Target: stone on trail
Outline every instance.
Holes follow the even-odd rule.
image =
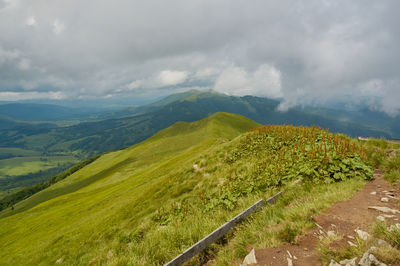
[[[293,263],[291,258],[287,258],[288,266],[293,266]]]
[[[393,214],[400,213],[400,211],[398,210],[392,209],[387,207],[379,206],[370,206],[367,208],[372,209],[386,213],[391,213]]]
[[[390,244],[384,240],[380,239],[378,239],[378,242],[377,242],[379,246],[390,246]]]
[[[255,251],[253,248],[250,252],[245,258],[242,265],[245,266],[255,264],[257,264],[257,261],[255,255]]]
[[[378,249],[375,247],[371,247],[368,251],[364,253],[362,258],[361,259],[358,264],[360,266],[387,266],[386,264],[381,262],[372,254],[370,253],[373,251]]]
[[[384,263],[379,261],[376,257],[372,254],[365,253],[363,257],[360,261],[358,265],[361,266],[386,266],[388,265]],[[368,256],[365,256],[366,255]]]
[[[370,234],[367,232],[360,230],[355,230],[355,231],[358,235],[360,238],[361,239],[365,241],[369,238],[370,238]]]
[[[348,244],[353,247],[357,247],[357,245],[350,241],[347,241]]]
[[[337,234],[333,231],[327,231],[327,236],[329,237],[333,237]]]
[[[346,259],[339,262],[340,265],[351,266],[356,266],[356,263],[357,257],[356,257],[352,259]]]
[[[288,255],[291,259],[293,257],[291,253],[288,251],[290,250],[286,250],[288,254]]]
[[[382,221],[380,222],[385,222],[385,217],[381,216],[377,216],[377,220]]]
[[[388,218],[393,218],[396,216],[392,215],[384,214],[383,217]]]
[[[333,260],[332,259],[329,265],[330,266],[340,266],[340,264]]]
[[[376,195],[377,193],[378,192],[374,191],[370,193],[372,195]]]
[[[382,197],[381,200],[381,202],[389,202],[389,199],[386,197]]]

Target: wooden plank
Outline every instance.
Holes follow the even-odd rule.
[[[265,201],[267,205],[268,204],[272,204],[271,205],[275,203],[276,202],[276,198],[280,197],[284,191],[280,191],[280,192],[273,196],[269,198]]]
[[[226,223],[215,230],[182,253],[172,260],[164,266],[170,266],[181,265],[191,258],[193,257],[203,250],[208,246],[220,238],[224,235],[230,230],[256,210],[266,204],[275,204],[276,198],[282,195],[283,191],[281,191],[265,201],[262,199],[258,201],[254,204],[242,212]]]

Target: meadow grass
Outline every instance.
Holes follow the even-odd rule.
[[[372,165],[379,168],[383,170],[385,179],[386,179],[393,184],[398,182],[400,178],[400,144],[391,142],[383,139],[371,139],[361,143],[363,147],[368,159]]]
[[[361,159],[364,155],[349,138],[332,134],[322,129],[285,126],[263,127],[253,131],[245,132],[260,125],[244,117],[225,113],[219,113],[195,123],[179,122],[142,143],[126,149],[105,154],[92,163],[59,182],[8,209],[0,212],[0,263],[8,265],[29,264],[53,264],[60,259],[66,264],[159,265],[163,264],[261,198],[266,198],[285,188],[300,177],[305,183],[296,189],[289,189],[275,206],[263,209],[223,239],[192,260],[190,264],[197,264],[215,256],[219,264],[228,264],[245,255],[247,245],[251,243],[260,247],[272,246],[285,241],[293,241],[296,235],[313,225],[310,216],[327,207],[336,200],[348,197],[358,189],[372,174],[370,167]]]
[[[194,158],[220,141],[215,135],[216,128],[226,119],[230,125],[231,115],[226,114],[200,122],[190,124],[191,129],[182,132],[180,124],[160,133],[147,141],[131,148],[106,154],[66,179],[50,187],[15,205],[15,210],[23,208],[22,212],[0,219],[0,237],[1,241],[0,260],[3,264],[19,264],[24,261],[34,264],[39,263],[52,263],[62,256],[66,262],[74,264],[86,264],[92,260],[100,262],[113,260],[111,254],[120,249],[120,235],[135,233],[140,224],[146,224],[147,219],[154,225],[153,221],[147,217],[170,199],[178,197],[193,189],[203,176],[191,171]],[[225,126],[224,134],[231,138],[259,124],[247,119],[234,116],[236,125],[232,128]],[[4,217],[13,213],[8,209],[1,213]],[[191,173],[193,178],[187,178],[186,173]],[[178,137],[173,131],[179,132]]]

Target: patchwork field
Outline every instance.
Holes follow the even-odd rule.
[[[17,157],[6,159],[0,160],[0,178],[7,176],[19,176],[46,170],[66,163],[76,163],[77,159],[72,156],[25,156],[28,154],[35,154],[35,151],[26,151],[24,157]]]

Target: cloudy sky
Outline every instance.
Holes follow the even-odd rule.
[[[55,99],[139,97],[155,97],[192,88],[213,90],[234,95],[253,95],[284,99],[279,109],[284,110],[293,106],[338,100],[354,104],[368,104],[372,109],[381,110],[393,115],[400,111],[400,16],[400,0],[295,0],[287,1],[251,0],[109,0],[0,0],[0,100],[11,100],[45,98]]]

